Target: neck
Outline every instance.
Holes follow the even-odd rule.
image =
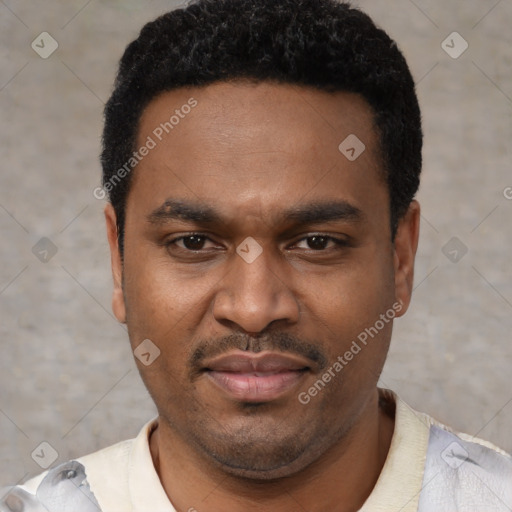
[[[348,433],[312,464],[295,474],[273,481],[255,481],[230,475],[207,461],[192,448],[184,444],[179,437],[160,420],[150,439],[150,449],[154,464],[166,493],[178,512],[192,511],[233,512],[241,510],[249,511],[295,512],[299,510],[317,511],[330,510],[334,512],[354,512],[360,509],[372,491],[380,474],[388,453],[394,429],[394,418],[379,407],[379,398],[377,389]]]

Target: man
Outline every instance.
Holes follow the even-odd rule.
[[[394,392],[376,387],[391,340],[393,320],[406,312],[411,296],[421,208],[414,197],[420,182],[422,136],[419,109],[410,72],[396,44],[363,13],[335,0],[202,0],[150,22],[124,52],[113,93],[106,107],[103,146],[103,192],[110,196],[105,212],[114,281],[113,312],[126,325],[142,378],[158,409],[158,417],[145,425],[138,437],[59,466],[5,493],[3,510],[196,511],[332,511],[342,512],[365,511],[503,511],[512,509],[512,457],[490,443],[455,432],[425,414],[411,410]]]

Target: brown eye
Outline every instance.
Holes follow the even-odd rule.
[[[311,236],[306,239],[309,247],[312,249],[317,250],[321,250],[325,249],[328,242],[329,242],[329,238],[328,237],[320,236]]]
[[[197,251],[202,249],[205,243],[206,237],[199,235],[189,235],[191,236],[182,237],[181,240],[185,248],[189,250]]]
[[[341,248],[345,247],[349,244],[344,240],[325,235],[315,234],[305,237],[298,242],[298,244],[303,244],[302,249],[307,249],[315,251],[324,251],[328,250],[332,248]],[[329,247],[330,242],[331,246]]]
[[[182,236],[169,240],[165,242],[165,246],[170,250],[177,250],[182,252],[204,252],[205,249],[212,249],[212,246],[204,248],[208,243],[213,244],[209,237],[204,234],[200,233],[193,233],[186,235]]]

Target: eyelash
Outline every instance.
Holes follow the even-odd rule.
[[[165,247],[169,248],[174,245],[183,251],[193,254],[198,254],[204,251],[202,250],[196,250],[196,251],[181,247],[176,246],[177,242],[187,238],[197,236],[213,242],[206,234],[202,233],[196,233],[194,232],[171,239],[164,242]],[[298,240],[296,244],[310,238],[318,237],[334,242],[337,247],[335,248],[340,248],[347,247],[350,245],[347,240],[341,239],[320,233],[313,233],[309,235]],[[310,252],[317,253],[327,252],[329,249],[309,249]]]

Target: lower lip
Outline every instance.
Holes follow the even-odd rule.
[[[207,374],[220,388],[228,393],[233,398],[245,402],[266,402],[274,400],[278,398],[298,385],[306,373],[303,369],[298,371],[284,371],[279,373],[256,376],[253,374],[247,374],[231,372],[215,371],[208,371]]]

